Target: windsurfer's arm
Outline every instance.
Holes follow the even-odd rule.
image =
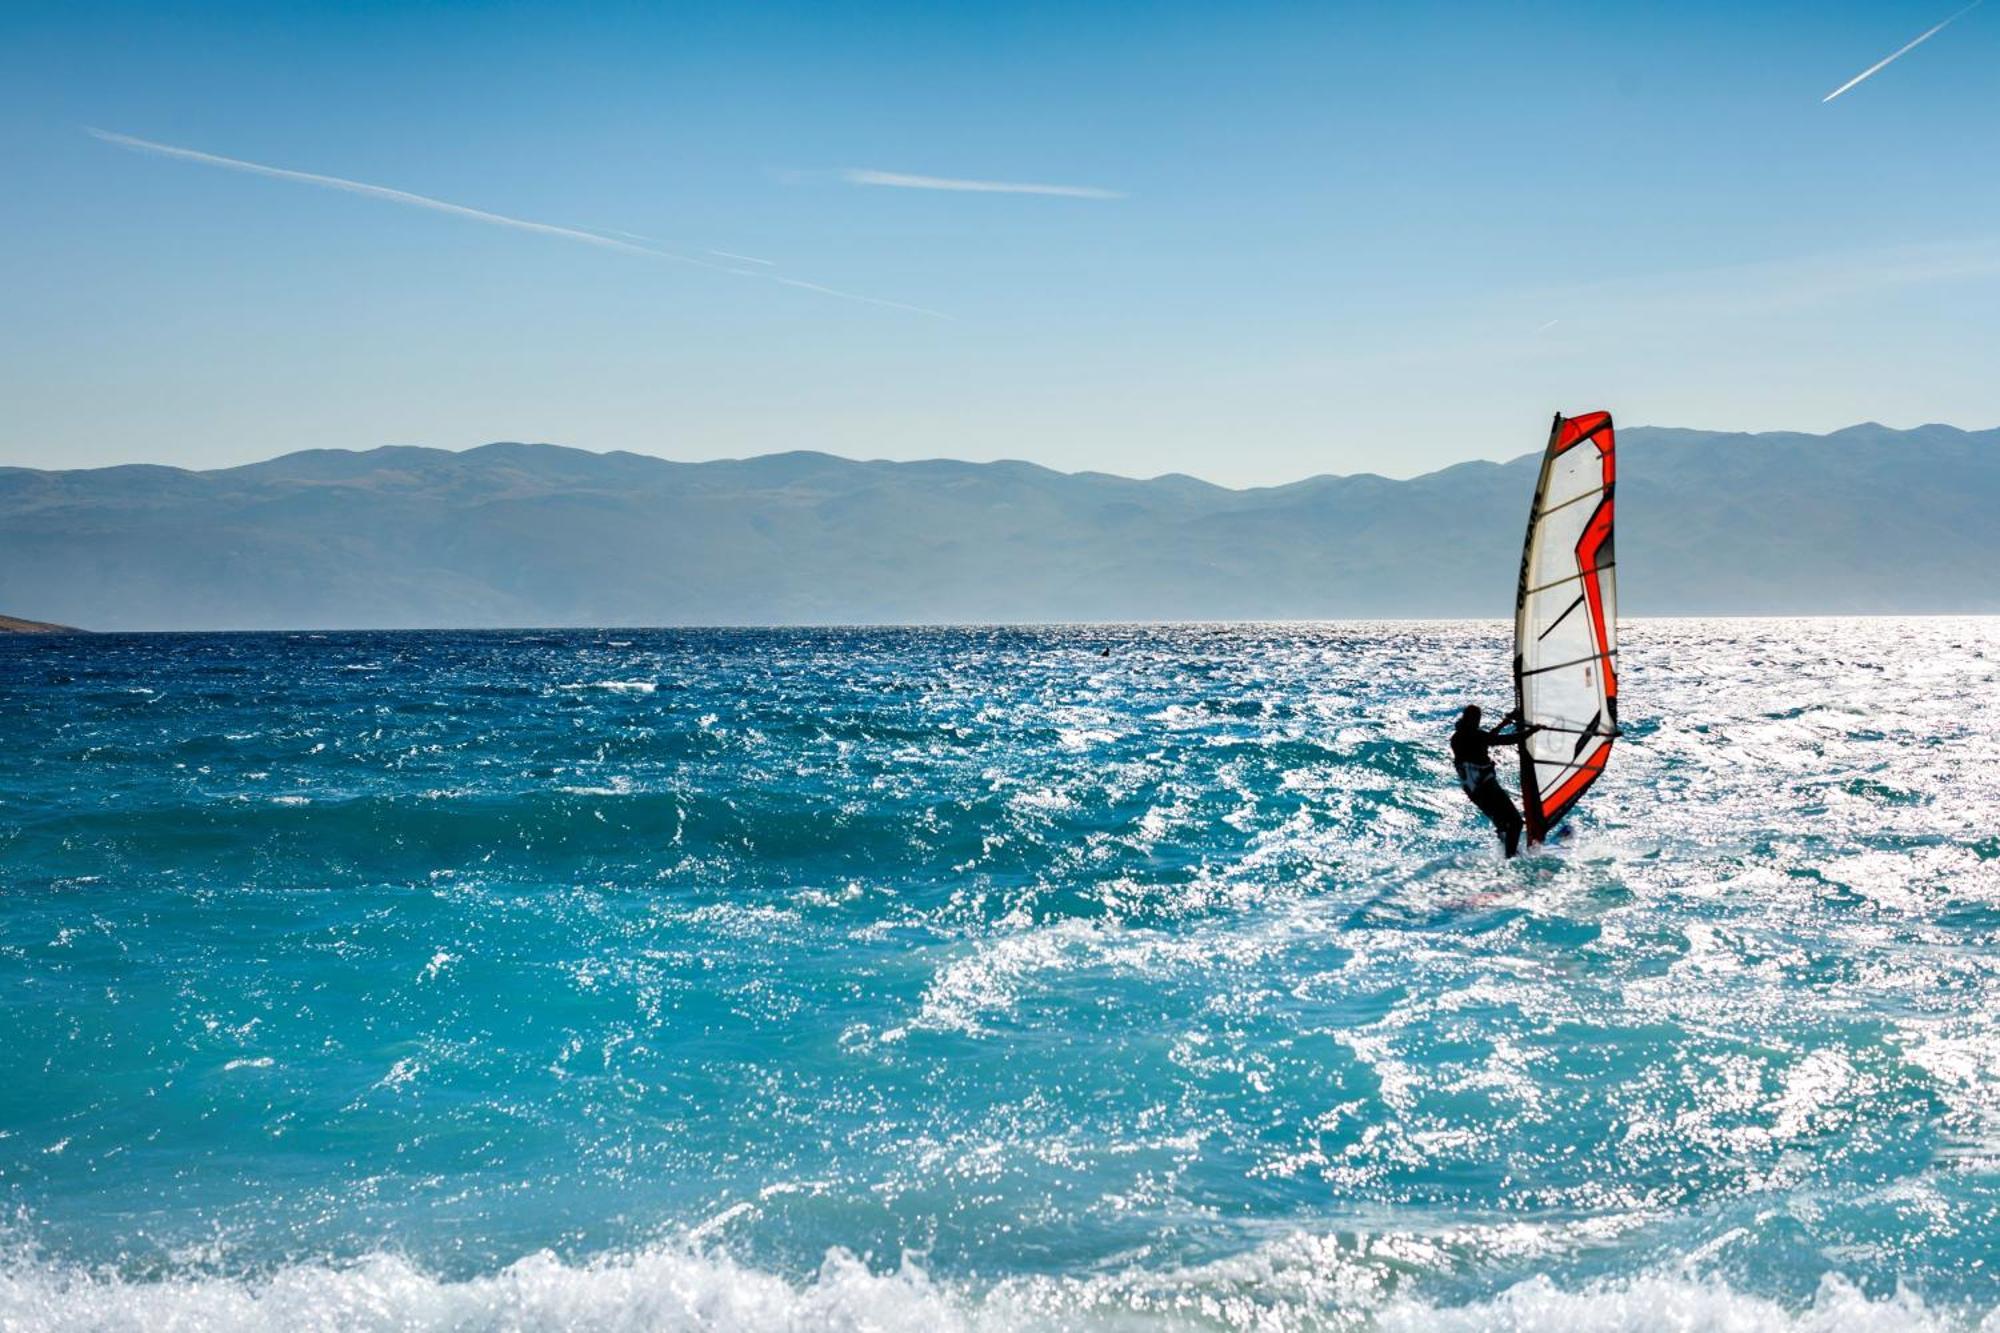
[[[1545,728],[1540,726],[1526,724],[1515,714],[1510,713],[1498,727],[1484,733],[1489,742],[1496,744],[1509,744],[1516,743]],[[1512,730],[1508,729],[1511,722]]]

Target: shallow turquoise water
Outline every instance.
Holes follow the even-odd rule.
[[[1626,745],[1560,851],[1506,866],[1451,779],[1442,744],[1459,704],[1507,696],[1500,626],[1450,624],[977,630],[123,636],[0,642],[0,1328],[181,1327],[1651,1327],[2000,1327],[2000,690],[2000,621],[1637,622],[1624,661]]]

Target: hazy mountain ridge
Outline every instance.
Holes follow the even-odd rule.
[[[1180,475],[1141,480],[1013,462],[861,462],[805,451],[703,463],[507,442],[460,452],[401,446],[362,451],[312,450],[207,473],[148,465],[67,471],[0,469],[0,606],[101,629],[1146,619],[1508,614],[1535,458],[1465,463],[1401,482],[1365,473],[1236,491]],[[1624,610],[1631,613],[1999,611],[2000,432],[1865,424],[1824,436],[1633,428],[1621,431],[1619,561]]]

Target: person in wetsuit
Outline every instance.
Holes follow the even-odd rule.
[[[1510,712],[1497,727],[1487,731],[1481,728],[1482,710],[1476,704],[1465,707],[1453,732],[1450,744],[1455,767],[1466,795],[1492,823],[1509,859],[1517,855],[1524,821],[1511,797],[1499,783],[1490,751],[1495,746],[1512,746],[1539,728],[1521,726],[1517,712]],[[1507,730],[1508,723],[1515,723],[1515,730]]]

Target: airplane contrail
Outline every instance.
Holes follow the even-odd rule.
[[[1984,0],[1972,0],[1972,2],[1921,34],[1891,54],[1852,78],[1822,98],[1822,104],[1830,102],[1874,75],[1896,60],[1935,35],[1957,19],[1980,5]]]
[[[86,132],[99,140],[142,152],[248,173],[344,191],[464,217],[472,220],[554,236],[611,249],[649,255],[689,264],[701,264],[701,260],[627,242],[597,233],[498,214],[397,189],[337,177],[277,167],[171,145],[86,126]]]
[[[167,144],[87,126],[85,132],[104,142],[136,151],[256,175],[333,189],[461,217],[469,220],[526,231],[629,254],[668,261],[735,276],[755,278],[801,288],[840,299],[947,319],[952,317],[927,308],[717,264],[702,259],[585,230],[504,215],[398,189],[333,176],[278,167]]]
[[[842,180],[855,185],[943,191],[1039,195],[1111,200],[1125,198],[1124,192],[1096,187],[935,177],[869,169],[849,168],[840,173]]]

